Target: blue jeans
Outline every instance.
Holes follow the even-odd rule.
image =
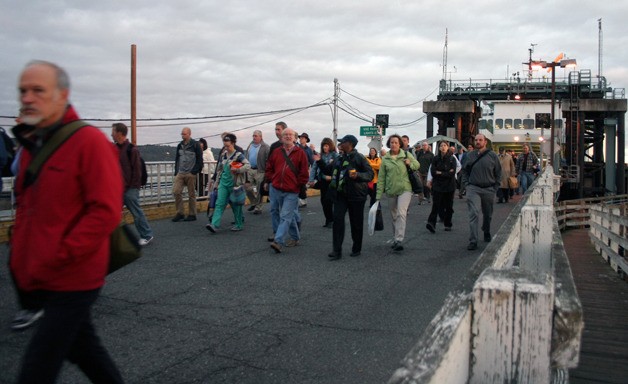
[[[534,181],[534,174],[531,172],[522,172],[519,176],[519,180],[522,191],[523,195],[524,194]]]
[[[276,212],[278,213],[277,225],[275,228],[275,217],[273,214],[273,229],[275,233],[275,242],[281,245],[285,245],[284,238],[288,234],[292,240],[299,240],[300,236],[296,221],[297,219],[296,213],[298,209],[298,193],[286,192],[276,189],[271,184],[269,194],[271,202],[271,213]]]
[[[134,223],[137,230],[141,238],[146,239],[153,237],[153,233],[150,227],[142,209],[139,202],[139,190],[135,188],[130,188],[126,190],[123,196],[123,201],[127,208],[134,218]]]

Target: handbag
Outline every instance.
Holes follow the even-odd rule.
[[[238,187],[234,187],[231,192],[229,198],[230,203],[237,206],[238,205],[244,205],[246,197],[245,193],[244,186],[240,186]]]
[[[216,189],[214,189],[210,192],[209,199],[208,209],[214,209],[216,205],[216,202],[218,193]]]
[[[378,204],[378,206],[376,212],[375,223],[374,230],[377,231],[382,231],[384,228],[383,220],[383,216],[381,208],[381,204]]]
[[[409,165],[406,164],[407,171],[409,180],[412,188],[412,193],[417,194],[423,193],[423,187],[418,171],[412,171],[412,170]]]
[[[125,266],[138,259],[141,255],[141,247],[139,244],[139,237],[131,228],[129,224],[121,223],[112,233],[110,237],[110,259],[108,273],[109,274]]]
[[[517,177],[513,176],[510,176],[508,179],[508,184],[510,189],[515,189],[519,187],[519,183]]]

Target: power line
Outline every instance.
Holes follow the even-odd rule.
[[[373,102],[357,96],[349,92],[343,88],[341,88],[341,91],[345,92],[346,94],[366,103],[377,106],[389,108],[401,108],[410,107],[418,104],[424,101],[438,90],[438,87],[437,87],[425,97],[420,100],[417,101],[409,104],[403,105],[394,106],[381,104]]]

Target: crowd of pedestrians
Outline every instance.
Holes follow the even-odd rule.
[[[20,114],[13,133],[22,148],[11,167],[15,174],[16,218],[10,242],[9,267],[21,308],[11,326],[17,331],[38,323],[22,361],[18,383],[54,382],[65,360],[75,363],[92,382],[123,383],[122,378],[114,362],[101,344],[91,319],[91,309],[104,283],[109,260],[109,235],[120,222],[123,204],[132,214],[141,245],[146,247],[155,237],[139,203],[139,190],[142,186],[142,161],[137,147],[129,142],[127,125],[114,123],[111,130],[112,145],[98,129],[82,122],[69,100],[69,75],[56,64],[36,60],[26,65],[19,78]],[[184,127],[176,150],[173,189],[176,211],[173,222],[197,220],[196,197],[216,193],[214,211],[205,227],[214,234],[220,233],[224,210],[229,205],[234,213],[231,231],[243,231],[245,218],[243,207],[248,196],[250,213],[260,215],[264,210],[264,198],[268,196],[272,236],[267,238],[274,253],[283,253],[286,248],[298,246],[302,236],[300,207],[307,206],[307,188],[318,188],[325,221],[323,227],[332,228],[329,261],[342,259],[347,215],[351,234],[351,258],[362,254],[366,200],[371,207],[385,198],[392,221],[390,247],[396,252],[403,251],[409,207],[414,193],[409,177],[417,170],[424,185],[418,203],[433,203],[426,221],[426,230],[435,234],[439,218],[447,232],[452,230],[453,202],[457,188],[461,199],[466,194],[469,219],[469,250],[476,250],[481,228],[485,242],[491,241],[491,221],[494,201],[507,202],[515,189],[511,180],[517,178],[523,194],[529,188],[539,170],[539,160],[526,144],[518,157],[500,148],[499,155],[488,148],[486,137],[476,134],[473,146],[457,151],[446,141],[438,142],[438,153],[433,155],[429,142],[422,142],[420,149],[411,147],[409,136],[390,135],[386,142],[387,151],[370,148],[366,156],[357,151],[358,139],[351,134],[338,139],[338,146],[331,138],[323,138],[318,152],[306,132],[299,134],[282,122],[276,122],[275,129],[276,141],[269,145],[264,142],[261,130],[256,130],[246,150],[237,145],[237,136],[229,131],[221,135],[223,145],[216,163],[205,139],[193,140],[191,129]],[[31,169],[41,153],[46,153],[45,166],[33,173]],[[79,127],[62,140],[58,140],[69,125]],[[189,196],[186,215],[183,199],[184,188]],[[62,143],[52,151],[47,150],[55,142]]]

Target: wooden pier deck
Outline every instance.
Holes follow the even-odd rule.
[[[570,371],[570,383],[628,383],[628,282],[622,280],[596,251],[589,238],[588,229],[574,229],[563,232],[562,236],[580,299],[583,307],[585,324],[583,333],[579,367]]]

